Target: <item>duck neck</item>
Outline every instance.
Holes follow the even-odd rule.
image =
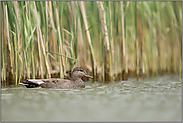
[[[78,81],[82,81],[82,79],[80,78],[72,77],[74,82]]]
[[[80,78],[75,78],[77,79],[73,78],[73,80],[75,87],[85,87],[85,85],[84,81]]]
[[[83,80],[79,77],[77,75],[76,77],[74,73],[72,76],[74,82],[77,81],[81,81]]]

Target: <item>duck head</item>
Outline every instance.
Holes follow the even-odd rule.
[[[77,67],[73,69],[72,73],[72,77],[74,81],[78,80],[85,76],[85,77],[92,78],[94,78],[92,76],[88,75],[84,69],[80,67]]]

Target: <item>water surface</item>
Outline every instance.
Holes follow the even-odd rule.
[[[178,81],[179,77],[178,75],[170,75],[161,77],[149,78],[143,81],[136,81],[135,78],[129,78],[129,81],[114,82],[107,84],[96,82],[97,83],[87,82],[85,83],[86,87],[81,89],[46,89],[40,88],[32,89],[28,89],[23,86],[16,86],[8,88],[1,88],[1,120],[4,121],[23,121],[21,122],[28,121],[56,122],[69,121],[111,121],[125,122],[126,121],[152,121],[150,122],[161,121],[170,122],[177,121],[181,121],[182,112],[181,111],[182,83]]]

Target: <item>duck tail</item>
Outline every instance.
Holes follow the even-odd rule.
[[[29,79],[31,80],[24,80],[20,83],[19,84],[19,85],[23,85],[27,87],[28,88],[36,88],[40,87],[40,84],[45,83],[41,80],[35,80]]]

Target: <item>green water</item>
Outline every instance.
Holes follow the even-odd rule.
[[[127,121],[149,121],[153,122],[158,121],[163,121],[168,122],[179,121],[180,123],[182,114],[181,111],[182,83],[178,81],[179,77],[180,76],[174,75],[159,77],[149,78],[144,81],[136,81],[135,78],[130,78],[129,81],[114,82],[109,84],[87,82],[85,83],[86,87],[82,89],[27,89],[22,86],[18,86],[7,88],[1,88],[1,121],[7,121],[11,122],[16,121],[23,121],[21,122],[30,121],[55,122],[68,121],[112,121],[124,122]]]

